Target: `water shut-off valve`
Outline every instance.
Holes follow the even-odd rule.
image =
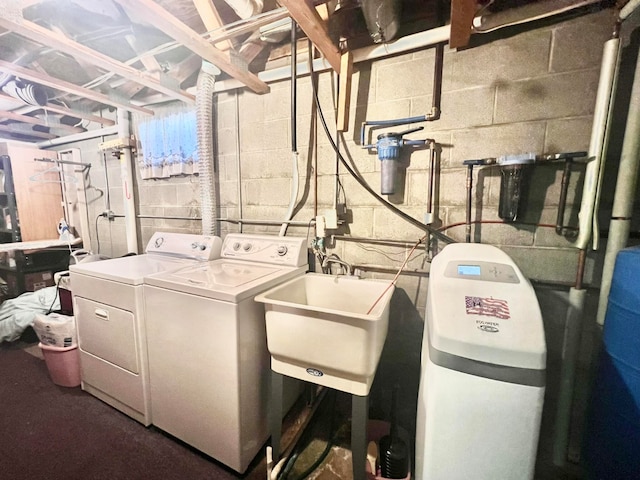
[[[399,159],[402,147],[407,146],[421,146],[426,144],[427,140],[408,140],[401,138],[405,135],[419,131],[424,129],[424,127],[417,127],[399,133],[393,132],[385,133],[378,135],[376,144],[364,145],[361,147],[371,150],[376,149],[378,158],[381,162],[381,193],[385,195],[390,195],[395,193],[395,186],[397,167],[397,160]]]

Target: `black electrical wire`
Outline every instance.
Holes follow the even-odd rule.
[[[95,253],[99,254],[100,252],[100,244],[98,228],[98,219],[103,216],[100,214],[96,217],[95,224],[96,236],[97,248],[97,252]]]
[[[56,292],[54,296],[53,300],[46,314],[47,315],[48,315],[52,312],[57,298],[59,298],[59,292],[60,288],[59,285],[56,285]]]
[[[299,476],[293,479],[289,479],[288,477],[302,451],[296,449],[288,460],[278,480],[304,480],[325,460],[334,444],[334,439],[335,435],[333,431],[335,427],[335,416],[336,394],[336,390],[332,390],[328,393],[332,395],[330,412],[331,412],[329,427],[326,444],[324,449],[315,461]],[[319,412],[314,420],[315,425]],[[308,426],[305,435],[310,430]]]
[[[309,62],[309,67],[310,71],[312,88],[317,109],[324,131],[332,147],[336,153],[340,161],[347,170],[362,187],[376,199],[376,200],[409,223],[426,232],[447,243],[456,243],[456,240],[423,223],[412,217],[396,207],[392,204],[381,197],[362,179],[360,175],[356,173],[342,155],[330,133],[320,104],[317,86],[313,74],[313,62]]]

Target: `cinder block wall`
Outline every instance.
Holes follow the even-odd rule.
[[[547,153],[588,150],[602,49],[612,30],[613,10],[605,10],[521,33],[512,30],[493,37],[473,36],[477,46],[461,51],[445,51],[440,120],[417,124],[426,127],[407,138],[433,138],[438,144],[435,226],[444,227],[465,221],[465,160],[528,152]],[[219,218],[282,221],[288,206],[292,181],[290,81],[270,83],[271,93],[259,96],[246,90],[217,93],[215,100],[215,132],[220,199]],[[528,277],[538,281],[549,350],[550,400],[544,410],[547,426],[553,419],[553,400],[557,387],[566,305],[566,289],[539,285],[574,282],[578,258],[570,237],[556,235],[552,228],[528,225],[555,223],[563,164],[534,166],[522,223],[511,225],[475,224],[472,231],[474,241],[499,245],[510,254]],[[376,202],[337,162],[335,153],[316,119],[310,77],[299,78],[296,122],[300,182],[294,220],[306,223],[334,205],[335,198],[349,210],[336,235],[414,242],[424,234]],[[428,48],[376,61],[356,64],[351,93],[350,129],[339,137],[342,154],[375,190],[380,191],[380,163],[375,155],[360,148],[360,126],[363,121],[401,118],[426,114],[431,110],[435,51]],[[380,384],[404,375],[408,381],[399,421],[410,430],[414,418],[420,355],[420,344],[426,299],[427,276],[419,274],[400,276],[394,303],[394,314],[380,370],[372,395],[372,409],[384,411],[389,400]],[[91,247],[111,257],[126,253],[124,222],[118,218],[112,221],[96,216],[108,208],[121,215],[123,194],[118,159],[97,153],[97,141],[82,143],[83,159],[92,162],[90,199]],[[143,180],[137,174],[135,192],[138,214],[153,217],[200,217],[198,176],[178,177],[160,180]],[[421,221],[426,213],[430,154],[425,148],[403,153],[397,193],[389,198],[399,209]],[[404,260],[410,248],[337,240],[329,249],[348,262],[363,266],[363,275],[390,278]],[[497,221],[500,175],[497,168],[474,168],[473,221]],[[200,221],[145,217],[138,220],[141,249],[156,230],[199,233]],[[318,75],[319,98],[329,125],[335,125],[335,78],[325,72]],[[576,227],[580,201],[584,167],[574,166],[564,223]],[[585,283],[597,287],[600,256],[589,252]],[[408,266],[419,272],[428,271],[427,255],[420,249]],[[280,227],[244,223],[242,231],[277,233]],[[296,225],[288,229],[288,235],[313,236],[313,229]],[[455,226],[444,231],[457,240],[464,240],[465,226]],[[221,222],[222,234],[241,229],[237,223]],[[607,172],[615,181],[615,160]],[[593,325],[593,318],[585,318],[585,325]],[[605,214],[610,196],[604,196]],[[404,131],[403,126],[383,130]]]

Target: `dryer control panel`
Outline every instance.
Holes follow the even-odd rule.
[[[220,237],[208,235],[187,234],[168,232],[156,232],[149,241],[145,250],[146,254],[155,254],[194,259],[202,261],[209,261],[219,258],[222,242]]]
[[[295,267],[303,266],[308,263],[307,257],[306,238],[302,237],[285,237],[265,235],[245,234],[228,234],[224,240],[222,248],[221,257],[256,262]]]

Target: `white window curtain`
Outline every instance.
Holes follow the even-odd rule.
[[[140,142],[142,155],[138,157],[142,179],[150,179],[167,178],[171,176],[194,174],[198,172],[197,135],[196,130],[196,114],[194,110],[167,113],[163,115],[157,112],[153,117],[140,119],[138,123],[138,138]]]

